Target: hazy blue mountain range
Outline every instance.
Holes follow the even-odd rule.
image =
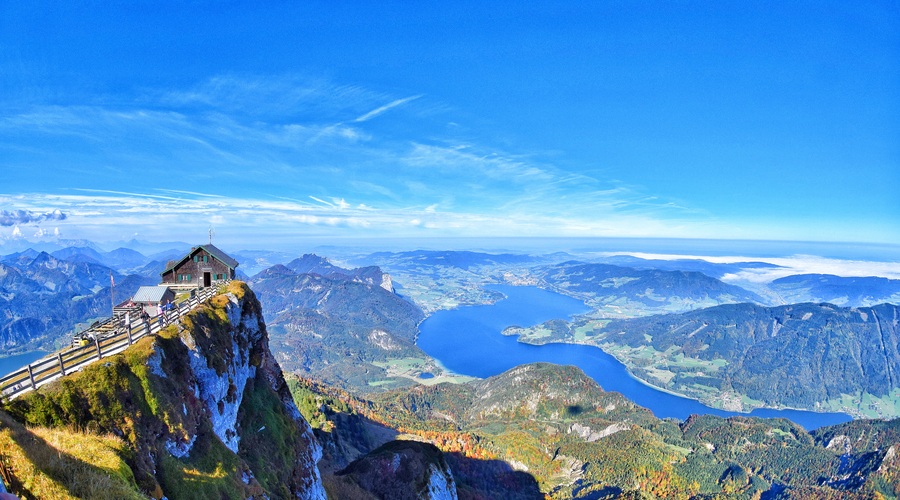
[[[44,251],[49,253],[69,247],[84,248],[91,248],[99,252],[104,251],[98,244],[92,241],[81,239],[59,239],[55,241],[38,241],[32,242],[24,239],[16,240],[5,240],[0,247],[0,251],[7,253],[22,252],[24,251],[35,250],[39,252]],[[130,245],[116,245],[132,248]]]
[[[121,247],[111,251],[105,252],[94,247],[84,246],[72,246],[56,250],[50,253],[54,258],[71,262],[82,262],[102,265],[116,270],[122,272],[131,271],[146,265],[152,261],[152,259],[134,250]]]
[[[760,262],[714,263],[698,259],[675,259],[671,260],[653,259],[646,259],[625,255],[616,255],[597,259],[602,263],[645,270],[650,269],[674,271],[688,271],[699,272],[715,278],[721,278],[728,274],[739,272],[745,269],[776,269],[781,267],[770,263]]]
[[[364,260],[373,262],[383,267],[396,268],[394,267],[425,268],[440,266],[447,266],[465,269],[481,266],[488,266],[529,263],[534,262],[537,258],[528,255],[514,254],[507,253],[503,254],[495,254],[466,251],[438,251],[419,250],[406,252],[378,252],[366,256]]]
[[[836,305],[852,307],[871,306],[887,302],[895,304],[900,303],[900,280],[889,279],[880,277],[845,277],[823,274],[804,274],[788,276],[775,280],[768,286],[779,294],[784,303],[811,302],[828,302]]]
[[[340,280],[348,280],[373,285],[380,286],[390,292],[394,292],[391,278],[377,266],[368,266],[352,269],[345,269],[334,265],[324,258],[313,254],[306,254],[287,263],[284,267],[298,274],[315,274]]]
[[[747,302],[762,303],[763,299],[756,294],[737,286],[726,283],[697,271],[672,271],[652,269],[638,269],[604,264],[571,261],[536,269],[534,273],[545,286],[582,300],[606,317],[643,316],[660,313],[685,311],[722,304]]]
[[[240,250],[233,252],[228,252],[228,254],[240,263],[239,269],[249,276],[252,276],[267,268],[271,267],[277,264],[284,264],[295,258],[296,254],[287,252],[267,250]]]
[[[70,262],[83,262],[102,265],[120,271],[128,271],[143,266],[156,259],[129,248],[120,247],[110,251],[103,251],[94,246],[69,246],[48,252],[52,256],[58,259]],[[0,261],[6,261],[15,260],[21,257],[35,258],[40,251],[29,248],[23,251],[10,254],[0,257]]]
[[[110,267],[118,269],[134,269],[146,265],[151,259],[134,250],[120,247],[104,254],[101,262]]]
[[[50,253],[51,255],[59,259],[66,260],[73,262],[88,262],[98,264],[102,264],[103,256],[99,251],[89,247],[67,247]]]
[[[91,262],[63,260],[44,252],[25,252],[12,256],[6,256],[0,264],[0,344],[8,354],[70,342],[72,338],[68,334],[73,332],[78,323],[109,316],[111,312],[110,275],[115,281],[114,295],[116,303],[126,300],[142,285],[155,284],[159,280],[136,275],[124,275],[108,267]]]

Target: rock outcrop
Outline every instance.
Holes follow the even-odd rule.
[[[326,496],[317,465],[323,451],[295,405],[279,366],[270,352],[261,307],[252,291],[242,282],[233,282],[221,293],[155,337],[143,339],[122,354],[111,357],[5,405],[5,409],[21,422],[33,425],[83,428],[124,438],[133,452],[127,463],[133,471],[137,489],[156,498],[296,498],[325,500]]]
[[[433,445],[421,442],[396,440],[389,442],[352,463],[344,470],[338,473],[345,481],[355,484],[379,498],[401,500],[405,499],[416,500],[454,500],[458,498],[454,478],[442,453]]]

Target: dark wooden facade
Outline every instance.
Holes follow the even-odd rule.
[[[234,278],[238,262],[233,259],[212,244],[194,247],[183,259],[168,262],[165,270],[161,273],[162,283],[170,283],[176,285],[185,285],[208,286],[217,281]]]

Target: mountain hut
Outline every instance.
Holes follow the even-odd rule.
[[[165,269],[161,274],[163,284],[171,284],[175,286],[190,285],[198,287],[204,287],[211,286],[213,282],[235,278],[235,270],[239,263],[212,244],[207,244],[194,247],[180,260],[169,261]]]

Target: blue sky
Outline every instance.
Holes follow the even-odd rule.
[[[219,241],[250,248],[315,239],[529,236],[575,236],[789,240],[900,244],[900,8],[896,2],[491,2],[168,2],[37,2],[0,4],[0,239],[203,240],[211,224]]]

